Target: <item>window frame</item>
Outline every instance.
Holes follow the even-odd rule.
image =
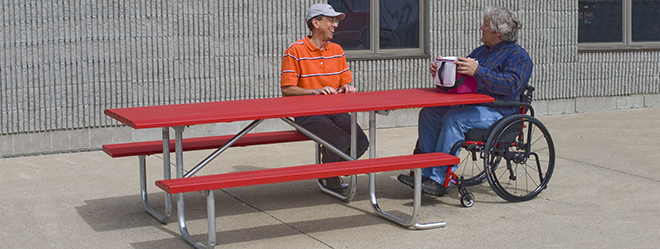
[[[622,42],[598,43],[580,43],[578,40],[578,51],[587,51],[585,52],[594,51],[594,52],[601,51],[619,51],[642,50],[660,50],[660,41],[654,42],[636,42],[632,41],[632,0],[621,0],[622,6]]]
[[[398,59],[421,58],[430,58],[429,47],[429,25],[428,0],[420,0],[419,9],[419,48],[380,49],[380,0],[370,0],[370,44],[370,50],[345,50],[346,57],[348,61],[365,60],[377,60]]]

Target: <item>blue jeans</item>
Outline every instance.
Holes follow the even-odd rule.
[[[470,105],[468,106],[452,106],[430,107],[424,108],[420,111],[418,125],[419,147],[423,153],[438,152],[450,153],[453,146],[458,142],[465,139],[464,134],[470,129],[486,129],[503,116],[500,113],[491,107],[483,106]],[[448,166],[437,166],[424,169],[422,175],[430,178],[438,183],[443,184],[447,173]],[[457,170],[454,164],[452,171]]]

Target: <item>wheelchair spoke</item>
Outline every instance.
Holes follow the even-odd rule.
[[[543,140],[540,140],[546,138],[543,136],[539,136],[537,139],[529,144],[530,148],[534,145],[536,145],[537,141],[538,142]],[[534,151],[536,152],[544,150],[547,150],[548,148],[546,143],[545,146],[545,147],[538,148],[535,150]]]
[[[513,163],[509,170],[504,170],[496,175],[499,175],[498,179],[502,188],[506,190],[514,196],[518,196],[519,197],[524,196],[535,190],[539,184],[536,179],[535,175],[541,175],[536,166],[530,165],[527,163],[522,164],[518,163]],[[523,173],[524,177],[524,180],[519,177],[518,173]]]
[[[458,154],[461,159],[460,163],[457,168],[455,172],[458,176],[463,178],[463,184],[466,186],[470,186],[479,184],[485,181],[485,173],[483,165],[483,157],[479,155],[482,151],[483,147],[480,145],[467,145],[464,143],[459,146],[455,146],[450,153]]]
[[[536,168],[527,164],[524,165],[524,166],[526,177],[525,176],[526,182],[526,190],[530,191],[529,190],[529,184],[530,180],[532,185],[533,183],[534,188],[540,184],[535,181],[536,176],[535,178],[534,173],[538,173],[540,176],[540,172],[537,171]],[[529,172],[532,171],[534,172]]]
[[[542,124],[535,118],[524,115],[514,115],[507,118],[495,127],[486,144],[484,158],[489,163],[485,165],[488,170],[487,178],[493,190],[502,198],[509,201],[525,201],[533,198],[541,192],[546,187],[554,168],[554,145],[548,132]],[[507,163],[506,167],[497,167],[496,160],[504,158]]]

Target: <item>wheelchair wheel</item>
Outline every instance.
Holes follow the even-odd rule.
[[[507,201],[515,202],[529,200],[535,197],[546,188],[554,170],[555,158],[555,151],[553,141],[546,127],[537,119],[528,115],[518,114],[507,117],[494,128],[488,139],[484,149],[484,165],[488,182],[496,194]]]
[[[467,193],[460,196],[460,203],[465,207],[470,207],[474,204],[475,200],[475,198],[473,194],[471,193]]]
[[[474,144],[470,145],[466,145],[466,141],[463,140],[454,145],[449,155],[457,155],[460,159],[460,163],[458,164],[455,172],[458,177],[463,177],[463,184],[466,186],[471,186],[480,184],[485,181],[486,177],[483,160],[481,154],[483,146]]]

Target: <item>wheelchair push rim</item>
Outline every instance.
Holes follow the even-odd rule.
[[[486,172],[486,177],[491,187],[496,194],[505,200],[513,202],[531,200],[546,188],[554,170],[555,156],[554,144],[548,131],[544,125],[534,117],[522,114],[508,116],[494,128],[487,141],[484,150],[484,168]]]

